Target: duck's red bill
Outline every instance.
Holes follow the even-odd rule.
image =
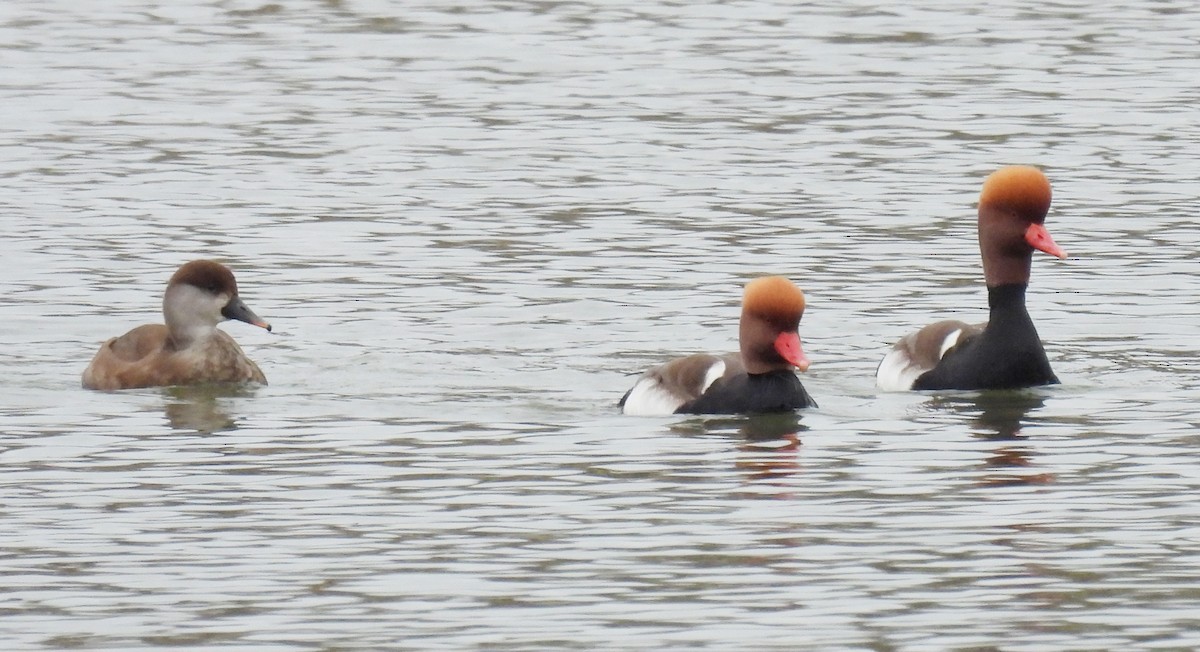
[[[783,332],[778,335],[774,342],[774,347],[781,357],[796,367],[801,371],[806,371],[810,364],[810,362],[804,353],[799,335],[795,332]]]
[[[1025,239],[1029,245],[1038,250],[1062,259],[1067,258],[1067,252],[1057,245],[1044,225],[1044,224],[1030,224],[1025,233]]]

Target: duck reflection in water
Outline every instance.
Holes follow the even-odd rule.
[[[746,475],[748,481],[769,481],[783,478],[797,473],[800,469],[798,454],[801,444],[800,433],[808,428],[801,423],[801,415],[793,411],[688,420],[674,425],[671,430],[689,436],[719,436],[727,438],[732,435],[738,442],[738,456],[734,466]]]
[[[983,463],[985,469],[1005,470],[1009,472],[985,475],[978,483],[983,486],[1039,485],[1054,482],[1056,477],[1051,473],[1016,473],[1012,470],[1034,467],[1032,448],[1014,443],[1027,441],[1028,437],[1022,433],[1022,427],[1028,422],[1027,415],[1044,405],[1045,398],[1035,390],[986,390],[975,394],[941,397],[932,402],[935,406],[946,407],[956,411],[965,412],[975,409],[979,411],[973,422],[973,432],[977,438],[1001,443]]]
[[[254,396],[259,388],[255,385],[221,383],[209,384],[170,386],[162,391],[167,400],[165,407],[165,415],[171,428],[178,430],[186,430],[206,434],[237,429],[237,420],[226,411],[231,399],[245,398]]]

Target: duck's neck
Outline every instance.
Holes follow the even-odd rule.
[[[985,281],[988,287],[998,286],[1020,283],[1027,284],[1030,278],[1033,248],[1025,241],[1024,232],[1028,225],[1027,221],[1017,215],[991,207],[981,206],[978,219],[978,240]]]
[[[171,349],[181,350],[202,345],[210,340],[217,330],[215,327],[205,324],[201,325],[195,324],[185,326],[173,325],[168,322]]]
[[[216,333],[216,322],[211,317],[212,308],[208,305],[212,300],[199,290],[190,286],[171,286],[164,297],[163,308],[164,320],[169,332],[171,347],[176,350],[182,350],[205,342]]]
[[[988,299],[990,314],[987,330],[993,332],[1004,333],[1011,337],[1016,334],[1027,329],[1033,332],[1033,324],[1026,308],[1025,297],[1028,283],[1020,282],[988,286]]]
[[[985,256],[983,260],[985,283],[989,288],[1016,285],[1027,286],[1031,273],[1032,256]]]
[[[774,347],[774,342],[780,331],[780,327],[762,320],[743,317],[740,324],[739,339],[742,362],[747,372],[752,375],[764,374],[775,371],[792,369],[791,364],[783,358]]]

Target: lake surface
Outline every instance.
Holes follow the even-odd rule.
[[[1199,13],[1147,0],[1116,9],[1087,2],[887,5],[857,2],[381,2],[15,2],[0,6],[1,192],[0,411],[0,635],[6,649],[925,650],[1195,649],[1200,646],[1200,379],[1196,199],[1200,169]],[[873,368],[895,339],[934,318],[986,318],[973,208],[983,177],[1008,162],[1040,165],[1055,186],[1048,226],[1071,259],[1035,258],[1029,305],[1062,386],[1020,392],[878,393]],[[741,285],[758,274],[784,274],[805,288],[810,303],[800,330],[813,365],[803,380],[821,408],[771,418],[622,417],[614,405],[640,371],[675,354],[735,349]],[[274,335],[236,322],[224,326],[267,373],[269,387],[82,391],[78,377],[101,341],[159,316],[164,283],[180,263],[205,256],[232,266],[247,304],[276,327]]]

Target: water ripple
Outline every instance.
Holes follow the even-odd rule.
[[[9,648],[142,647],[513,649],[795,649],[799,622],[808,647],[887,649],[1048,648],[1194,648],[1197,458],[1194,178],[1196,18],[1159,2],[1116,7],[1018,2],[881,7],[876,4],[475,2],[459,5],[326,2],[307,7],[255,2],[150,4],[127,0],[99,7],[17,1],[2,14],[5,218],[0,225],[0,334],[9,342],[0,433],[8,538],[0,553]],[[894,339],[933,317],[985,318],[986,306],[973,228],[979,181],[1000,163],[1043,165],[1056,188],[1048,224],[1071,260],[1036,259],[1029,303],[1063,386],[1015,393],[881,394],[872,387],[873,366]],[[614,405],[637,371],[679,352],[733,350],[741,284],[763,272],[794,277],[811,300],[802,329],[814,365],[803,379],[822,407],[787,419],[621,418]],[[230,263],[246,298],[277,332],[226,326],[272,381],[263,389],[82,392],[78,375],[102,339],[157,318],[162,286],[179,262],[204,255]]]

